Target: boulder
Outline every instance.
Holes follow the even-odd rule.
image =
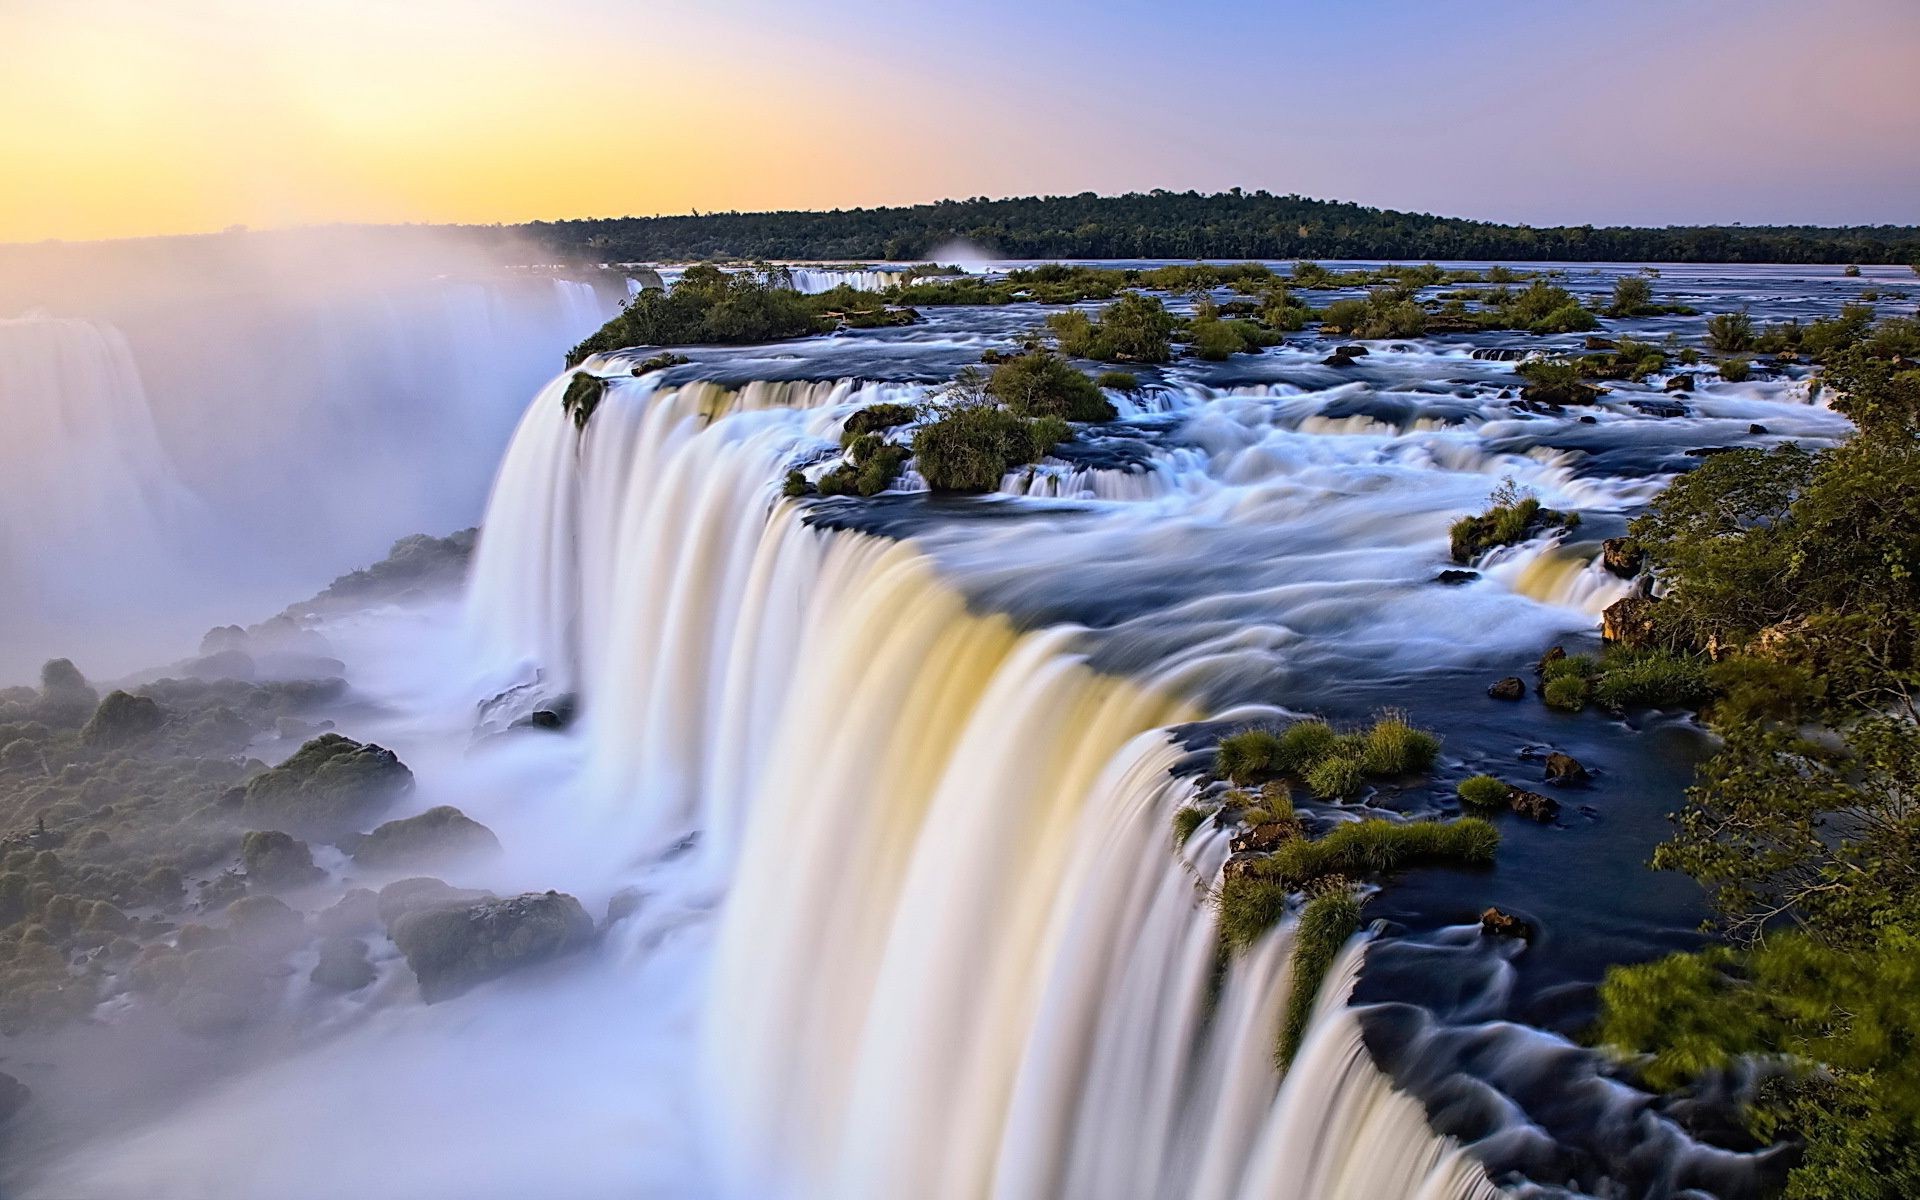
[[[1602,611],[1602,640],[1635,649],[1644,648],[1653,642],[1655,631],[1654,617],[1657,601],[1649,597],[1637,596],[1622,597]]]
[[[351,992],[367,986],[376,978],[377,972],[368,959],[367,943],[357,938],[333,937],[321,943],[318,962],[309,977],[314,984],[325,989],[342,992]]]
[[[437,806],[417,815],[384,823],[365,836],[353,840],[350,852],[356,863],[370,868],[389,869],[432,863],[471,856],[497,854],[501,851],[500,843],[491,831],[452,806]]]
[[[478,890],[456,888],[437,878],[427,877],[415,877],[396,881],[379,890],[375,909],[381,922],[390,928],[402,917],[412,913],[445,908],[463,907],[494,899],[492,893]]]
[[[381,925],[378,896],[372,890],[365,888],[354,888],[345,893],[336,903],[314,915],[316,928],[323,936],[338,937],[378,929]]]
[[[281,831],[250,831],[243,837],[241,847],[242,860],[249,882],[270,888],[281,887],[297,887],[324,876],[325,872],[315,866],[308,844]]]
[[[1769,431],[1767,427],[1763,424],[1757,423],[1750,423],[1748,430],[1749,434],[1757,436],[1766,435]]]
[[[1235,833],[1230,842],[1230,851],[1235,854],[1271,852],[1287,842],[1299,839],[1302,835],[1300,824],[1295,818],[1263,822]]]
[[[1695,377],[1691,374],[1682,373],[1673,375],[1666,380],[1663,386],[1664,391],[1670,393],[1692,391]]]
[[[1545,768],[1545,778],[1547,782],[1562,785],[1585,783],[1590,777],[1584,766],[1571,756],[1556,750],[1547,756]]]
[[[1567,656],[1563,646],[1555,645],[1545,652],[1536,665],[1536,673],[1543,673],[1548,665],[1557,661],[1564,660]]]
[[[594,939],[594,923],[574,896],[548,891],[453,908],[439,908],[405,914],[392,926],[391,935],[417,977],[423,998],[430,1003],[454,997],[479,984],[519,968],[543,962],[585,947]]]
[[[1534,931],[1530,923],[1494,907],[1488,907],[1481,915],[1480,921],[1483,934],[1494,937],[1505,937],[1523,940],[1531,940]]]
[[[165,722],[165,713],[152,698],[115,690],[103,699],[81,732],[82,740],[93,747],[122,747],[156,732]]]
[[[1526,690],[1524,681],[1518,677],[1505,677],[1487,688],[1489,697],[1505,701],[1516,701],[1523,698]]]
[[[1341,350],[1337,350],[1321,361],[1323,365],[1338,368],[1345,368],[1354,366],[1356,362],[1355,358]]]
[[[1645,567],[1645,551],[1633,537],[1615,537],[1606,539],[1602,544],[1602,566],[1617,577],[1630,579],[1639,575]]]
[[[240,946],[273,957],[279,957],[304,943],[308,937],[304,916],[273,896],[245,896],[228,904],[226,911],[234,940]]]
[[[301,835],[330,838],[348,831],[369,815],[385,807],[413,786],[412,773],[391,751],[374,744],[358,742],[330,732],[308,742],[283,763],[254,777],[246,784],[239,803],[244,813],[269,825]]]
[[[1552,797],[1514,787],[1508,798],[1509,807],[1516,814],[1541,823],[1551,822],[1558,816],[1559,804]]]
[[[1454,568],[1441,571],[1434,581],[1444,585],[1457,586],[1478,580],[1480,576],[1477,571]]]
[[[1598,335],[1588,335],[1585,340],[1585,348],[1590,351],[1613,351],[1618,349],[1618,343],[1614,339]]]

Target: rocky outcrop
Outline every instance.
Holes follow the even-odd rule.
[[[281,831],[251,831],[244,836],[241,847],[242,860],[248,881],[267,888],[298,887],[323,876],[324,872],[314,864],[309,846],[305,842]]]
[[[1602,566],[1617,577],[1630,579],[1639,575],[1645,568],[1645,552],[1636,539],[1629,537],[1607,538],[1602,544]]]
[[[450,908],[438,908],[408,913],[392,924],[391,935],[417,977],[423,997],[429,1004],[450,998],[503,974],[585,948],[594,938],[593,922],[575,897],[550,891]]]
[[[1287,842],[1299,839],[1303,833],[1298,819],[1288,818],[1263,822],[1237,832],[1231,839],[1229,849],[1234,854],[1255,854],[1272,852]]]
[[[1636,649],[1651,645],[1655,636],[1655,610],[1658,603],[1650,597],[1638,596],[1626,596],[1608,606],[1602,613],[1602,636],[1605,641]]]
[[[379,869],[404,868],[481,855],[499,854],[501,846],[493,832],[452,806],[438,806],[412,817],[386,822],[368,834],[341,842],[359,865]]]
[[[1551,797],[1514,787],[1508,798],[1509,807],[1516,814],[1541,823],[1547,823],[1556,819],[1559,809],[1559,803]]]
[[[1547,782],[1560,785],[1572,785],[1586,782],[1590,777],[1584,766],[1571,756],[1556,750],[1548,755],[1545,766],[1545,778]]]
[[[412,773],[389,749],[330,733],[311,740],[279,766],[257,775],[246,784],[239,797],[241,810],[264,825],[306,836],[332,838],[347,832],[409,790],[413,783]]]
[[[1512,938],[1530,941],[1534,933],[1531,924],[1522,919],[1507,913],[1495,907],[1488,907],[1481,915],[1480,921],[1482,932],[1487,936]]]
[[[456,888],[442,880],[430,877],[415,877],[397,881],[381,889],[377,895],[376,910],[379,921],[390,929],[403,917],[413,913],[447,908],[464,907],[497,898],[491,893],[479,890]]]
[[[1524,697],[1526,689],[1524,681],[1518,677],[1506,677],[1496,682],[1488,688],[1488,695],[1492,698],[1505,701],[1518,701]]]
[[[116,690],[104,698],[81,732],[82,741],[91,746],[110,748],[126,746],[159,730],[165,722],[165,713],[155,701],[150,698]]]

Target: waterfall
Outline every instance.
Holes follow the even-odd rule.
[[[863,291],[879,291],[907,281],[907,274],[904,270],[840,269],[806,266],[788,267],[791,274],[794,290],[803,294],[823,293],[844,285]]]
[[[1482,1196],[1487,1182],[1368,1062],[1345,1003],[1362,948],[1353,946],[1324,994],[1302,1057],[1283,1085],[1272,1061],[1285,993],[1292,928],[1285,924],[1219,974],[1211,890],[1228,852],[1224,833],[1202,834],[1176,855],[1169,819],[1193,789],[1167,728],[1201,715],[1174,689],[1092,670],[1070,626],[1021,631],[999,614],[975,611],[914,543],[810,527],[775,486],[789,465],[829,450],[845,413],[884,394],[856,384],[680,385],[616,375],[583,431],[561,409],[566,375],[543,389],[522,422],[495,489],[472,585],[470,621],[495,682],[538,669],[546,686],[580,690],[594,787],[588,842],[639,859],[693,831],[722,903],[700,1038],[699,1101],[736,1195],[794,1197],[1059,1197]]]

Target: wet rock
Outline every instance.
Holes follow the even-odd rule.
[[[1472,582],[1480,578],[1478,571],[1460,569],[1449,569],[1441,571],[1434,581],[1444,585],[1457,586]]]
[[[412,773],[391,751],[374,744],[358,742],[330,732],[308,742],[282,764],[256,776],[246,784],[240,805],[245,814],[267,825],[305,836],[332,837],[342,834],[413,787]]]
[[[1536,665],[1535,669],[1536,673],[1542,673],[1549,664],[1563,660],[1568,656],[1563,646],[1555,645],[1545,652]]]
[[[1230,842],[1230,851],[1235,854],[1271,852],[1287,842],[1299,839],[1303,835],[1298,820],[1287,819],[1264,822],[1235,833]]]
[[[1368,356],[1370,352],[1366,346],[1358,344],[1345,344],[1337,347],[1335,353],[1353,358]]]
[[[377,827],[370,833],[354,840],[349,851],[357,865],[386,869],[425,864],[472,856],[497,854],[502,850],[498,839],[488,828],[451,806],[437,806],[415,816],[387,822]]]
[[[1595,425],[1598,423],[1597,418],[1589,414],[1590,415],[1583,415],[1577,419],[1579,423],[1589,425]]]
[[[408,913],[393,925],[391,935],[418,979],[423,998],[429,1003],[445,1000],[513,970],[549,960],[584,948],[594,939],[594,925],[576,898],[551,890],[455,908],[442,908]]]
[[[6,1124],[24,1108],[31,1098],[30,1089],[10,1074],[0,1072],[0,1125]]]
[[[306,843],[281,831],[251,831],[244,836],[241,847],[242,860],[249,882],[266,887],[298,887],[323,876],[324,872],[314,864],[310,849]]]
[[[534,709],[526,719],[526,724],[531,728],[554,730],[567,728],[572,724],[577,710],[576,700],[570,693],[556,698],[544,707]]]
[[[1524,681],[1518,677],[1506,677],[1489,686],[1487,694],[1493,699],[1507,701],[1516,701],[1523,698],[1526,690]]]
[[[1682,373],[1671,376],[1664,383],[1663,390],[1668,393],[1692,391],[1694,384],[1694,375]]]
[[[367,943],[357,938],[335,937],[321,943],[318,963],[310,974],[310,980],[319,987],[341,992],[351,992],[367,986],[376,978],[377,972],[369,960]]]
[[[1501,937],[1531,940],[1534,931],[1530,923],[1494,907],[1489,907],[1480,915],[1482,934],[1493,937]]]
[[[1763,424],[1757,423],[1751,423],[1748,428],[1749,434],[1757,436],[1766,435],[1769,431],[1767,427]]]
[[[1646,415],[1663,419],[1683,418],[1689,414],[1685,405],[1675,402],[1648,400],[1633,400],[1629,402],[1634,409]]]
[[[1337,350],[1321,361],[1322,365],[1337,368],[1347,368],[1356,365],[1356,359],[1342,350]]]
[[[1614,339],[1598,335],[1588,335],[1585,340],[1585,348],[1590,351],[1612,351],[1618,349],[1618,343]]]
[[[378,929],[381,924],[378,895],[368,888],[355,888],[350,890],[335,903],[314,916],[316,928],[323,936],[337,937]]]
[[[1637,595],[1624,597],[1608,606],[1602,613],[1602,636],[1605,641],[1637,649],[1650,645],[1655,635],[1655,609],[1658,602],[1651,598]]]
[[[1585,783],[1590,777],[1585,767],[1571,756],[1556,750],[1547,756],[1545,767],[1545,778],[1547,782],[1562,785]]]
[[[1558,816],[1559,803],[1551,797],[1514,787],[1508,798],[1509,807],[1516,814],[1541,823],[1551,822]]]
[[[430,877],[414,877],[394,882],[379,890],[376,911],[381,922],[390,928],[402,917],[413,913],[445,908],[463,907],[496,898],[491,893],[479,890],[456,888],[442,880]]]
[[[1686,456],[1696,458],[1707,458],[1736,451],[1739,447],[1725,446],[1694,447],[1685,451]]]
[[[1645,552],[1637,540],[1631,537],[1615,537],[1606,539],[1602,544],[1602,565],[1607,571],[1621,578],[1632,578],[1640,574],[1645,565]]]
[[[1253,865],[1266,857],[1260,854],[1246,853],[1230,856],[1223,867],[1223,881],[1230,881],[1248,876]]]
[[[304,917],[277,898],[269,896],[247,896],[231,903],[226,910],[230,928],[236,944],[272,957],[282,955],[304,943],[308,936]]]

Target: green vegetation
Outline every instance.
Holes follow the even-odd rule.
[[[297,833],[331,836],[347,831],[412,788],[412,773],[391,751],[374,744],[357,742],[336,733],[326,733],[306,743],[283,763],[251,778],[240,798],[239,807],[250,819]]]
[[[1716,314],[1708,319],[1706,328],[1709,345],[1716,351],[1725,354],[1735,354],[1752,349],[1754,344],[1754,330],[1751,318],[1746,309],[1737,312]]]
[[[1214,773],[1241,786],[1280,776],[1300,780],[1321,798],[1333,798],[1357,792],[1367,778],[1391,778],[1430,770],[1440,743],[1431,733],[1413,727],[1397,712],[1384,713],[1366,731],[1341,735],[1322,721],[1300,721],[1281,731],[1258,727],[1237,732],[1222,739],[1216,749]]]
[[[1470,777],[1460,782],[1455,789],[1464,807],[1479,810],[1498,810],[1506,808],[1511,790],[1510,785],[1496,777],[1482,774]]]
[[[1641,641],[1698,662],[1717,695],[1707,713],[1722,747],[1701,769],[1670,840],[1655,851],[1654,866],[1690,873],[1707,888],[1725,944],[1608,974],[1599,1039],[1646,1057],[1643,1074],[1654,1087],[1687,1086],[1753,1057],[1775,1065],[1746,1112],[1755,1136],[1801,1142],[1802,1156],[1787,1178],[1788,1197],[1905,1197],[1920,1187],[1920,1146],[1910,1134],[1920,1120],[1920,816],[1920,673],[1920,371],[1904,353],[1903,322],[1887,322],[1826,353],[1822,384],[1858,432],[1834,449],[1745,450],[1714,456],[1670,487],[1632,527],[1665,589],[1638,628]]]
[[[1554,359],[1540,358],[1523,361],[1516,366],[1515,372],[1524,382],[1522,397],[1533,402],[1560,406],[1593,404],[1600,398],[1603,390],[1587,382],[1587,373],[1578,362]]]
[[[997,487],[1002,477],[1014,467],[1035,461],[1071,434],[1065,421],[1055,417],[1029,418],[986,404],[962,403],[915,431],[912,447],[918,470],[936,492],[986,492]]]
[[[590,355],[631,347],[703,344],[742,344],[780,340],[826,332],[834,323],[820,314],[825,307],[820,299],[803,297],[791,289],[791,276],[779,267],[729,272],[703,263],[688,268],[671,291],[644,290],[631,297],[618,315],[568,353],[567,365],[575,366]]]
[[[871,497],[888,489],[902,471],[911,454],[907,447],[888,442],[879,433],[863,433],[854,437],[848,447],[849,462],[839,466],[822,476],[818,484],[818,491],[821,496],[853,495]]]
[[[1426,331],[1428,312],[1413,297],[1411,289],[1397,286],[1373,288],[1366,300],[1346,299],[1333,302],[1321,314],[1322,331],[1363,338],[1419,337]]]
[[[1307,902],[1300,916],[1290,960],[1291,966],[1288,994],[1276,1050],[1276,1065],[1283,1072],[1290,1067],[1308,1027],[1314,1005],[1326,976],[1343,947],[1360,926],[1360,903],[1343,888],[1317,896]]]
[[[1096,320],[1076,309],[1049,316],[1047,324],[1064,355],[1110,362],[1163,363],[1171,357],[1170,339],[1175,321],[1157,298],[1137,292],[1128,292],[1102,310]]]
[[[883,403],[868,406],[849,415],[843,423],[842,445],[850,444],[853,439],[865,434],[876,433],[914,422],[919,416],[916,406],[894,403]]]
[[[1095,386],[1104,389],[1133,393],[1142,389],[1139,378],[1131,372],[1123,370],[1107,370],[1099,373],[1094,379]]]
[[[1060,356],[1045,350],[1033,350],[995,365],[985,384],[986,392],[1022,417],[1052,417],[1075,422],[1095,422],[1113,420],[1118,412],[1093,380]]]
[[[1172,819],[1173,835],[1176,847],[1184,846],[1198,829],[1212,814],[1210,810],[1200,805],[1188,804],[1176,810]]]
[[[1095,194],[949,201],[916,206],[817,212],[761,212],[543,222],[501,231],[501,236],[548,246],[558,262],[673,262],[712,258],[863,261],[916,259],[955,239],[969,239],[1009,258],[1281,260],[1323,258],[1426,260],[1911,263],[1920,255],[1920,231],[1905,227],[1528,227],[1376,209],[1354,204],[1236,189],[1216,194],[1161,191],[1104,197]]]
[[[1280,335],[1250,320],[1231,319],[1223,317],[1219,308],[1210,302],[1203,302],[1187,324],[1186,333],[1191,352],[1197,357],[1211,361],[1223,361],[1236,353],[1257,353],[1266,346],[1277,344],[1281,340]]]
[[[577,430],[584,430],[605,393],[607,382],[603,379],[584,371],[577,371],[570,380],[562,398],[562,408],[572,419]]]
[[[1728,382],[1742,382],[1750,378],[1751,368],[1750,360],[1743,357],[1733,357],[1722,360],[1718,365],[1718,373],[1722,379]]]
[[[1450,553],[1454,562],[1465,566],[1495,547],[1518,544],[1553,528],[1571,529],[1578,524],[1578,516],[1543,507],[1536,497],[1525,494],[1509,476],[1489,497],[1490,508],[1481,515],[1458,518],[1450,528]]]
[[[1500,839],[1493,825],[1474,817],[1449,823],[1376,819],[1343,823],[1316,841],[1286,841],[1272,854],[1255,860],[1223,883],[1218,898],[1222,936],[1231,948],[1244,949],[1252,944],[1285,914],[1291,895],[1310,888],[1337,889],[1340,881],[1380,876],[1409,867],[1433,864],[1484,866],[1490,864]]]
[[[1632,318],[1665,315],[1691,315],[1696,311],[1684,305],[1654,303],[1650,278],[1644,274],[1622,276],[1615,283],[1611,302],[1606,312],[1607,316],[1615,318]]]

